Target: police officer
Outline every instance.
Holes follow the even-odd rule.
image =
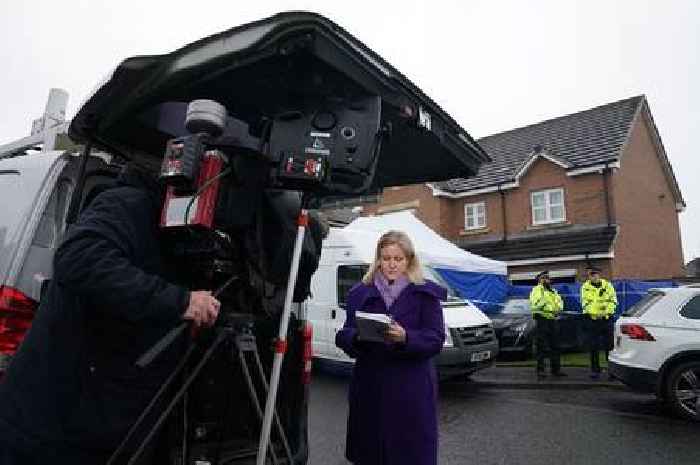
[[[611,283],[601,277],[599,268],[591,267],[588,271],[589,279],[581,286],[581,301],[584,315],[586,315],[586,327],[590,352],[591,375],[592,379],[599,379],[601,371],[599,357],[600,350],[605,351],[607,361],[608,353],[612,349],[613,331],[613,318],[617,305],[617,299],[615,291]]]
[[[556,318],[557,314],[563,310],[563,301],[557,291],[552,287],[548,271],[543,271],[536,276],[538,283],[532,290],[529,298],[532,315],[536,323],[535,336],[537,367],[537,375],[539,379],[545,377],[545,370],[544,363],[546,358],[550,358],[550,365],[552,376],[567,376],[560,371],[560,359],[558,335],[558,324]]]

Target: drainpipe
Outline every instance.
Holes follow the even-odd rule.
[[[610,200],[609,187],[609,173],[611,169],[607,163],[606,163],[603,169],[603,175],[604,193],[606,214],[607,226],[610,227],[612,223],[611,214]]]
[[[505,197],[505,193],[502,188],[502,184],[498,184],[498,190],[500,195],[501,203],[502,224],[503,226],[503,239],[504,243],[507,239],[507,219],[506,210]]]

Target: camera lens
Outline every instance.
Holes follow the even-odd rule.
[[[346,126],[341,129],[341,136],[347,140],[353,139],[356,134],[356,130],[352,127]]]

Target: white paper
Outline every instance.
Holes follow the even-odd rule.
[[[372,320],[386,324],[390,324],[392,321],[391,317],[385,314],[375,313],[371,313],[358,311],[356,314],[356,318],[362,318]]]

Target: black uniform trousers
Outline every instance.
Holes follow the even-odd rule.
[[[605,351],[606,360],[607,360],[609,352],[613,347],[613,340],[614,324],[612,319],[604,319],[606,318],[596,319],[588,318],[586,323],[587,329],[591,371],[595,373],[600,373],[601,371],[599,355],[601,351]]]
[[[545,359],[549,357],[551,372],[557,374],[560,370],[559,328],[558,322],[554,319],[548,319],[540,315],[533,315],[536,323],[535,336],[537,367],[537,372],[544,372],[545,368]]]

